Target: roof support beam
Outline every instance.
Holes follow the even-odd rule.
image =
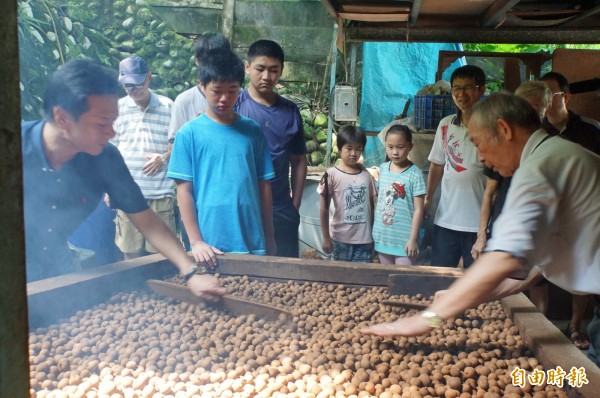
[[[505,17],[506,13],[516,5],[521,0],[496,0],[485,10],[481,19],[480,24],[483,27],[489,27],[496,26],[502,22]]]
[[[407,6],[387,5],[370,4],[366,5],[345,4],[340,7],[339,12],[360,13],[403,13],[408,14],[411,10],[411,8]]]
[[[320,0],[323,6],[330,15],[336,22],[338,19],[337,13],[331,2],[331,0]]]
[[[571,26],[575,23],[586,18],[599,12],[600,12],[600,6],[595,6],[586,11],[583,12],[578,15],[559,25],[558,26],[562,28],[565,27]]]
[[[417,22],[418,17],[420,12],[421,2],[421,0],[414,0],[413,3],[409,20],[409,26],[414,26]]]
[[[406,22],[408,19],[408,15],[404,13],[379,13],[375,14],[361,13],[357,13],[341,12],[337,14],[342,18],[348,20],[370,22]]]
[[[499,29],[469,28],[459,29],[445,28],[417,29],[395,24],[393,26],[381,27],[350,26],[345,29],[346,42],[396,42],[401,41],[422,42],[450,42],[473,43],[501,43],[516,44],[521,43],[544,44],[600,44],[600,29],[571,29],[558,31],[554,29]]]

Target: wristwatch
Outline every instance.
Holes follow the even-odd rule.
[[[425,310],[421,312],[421,316],[426,319],[427,323],[427,327],[428,326],[435,329],[440,328],[441,328],[444,322],[445,321],[434,312],[429,310]]]
[[[187,274],[183,275],[183,279],[187,282],[195,275],[197,274],[199,268],[197,265],[193,265],[191,269]]]

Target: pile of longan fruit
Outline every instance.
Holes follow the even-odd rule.
[[[565,392],[551,385],[516,387],[512,385],[511,372],[517,366],[528,372],[543,368],[531,354],[512,321],[508,318],[499,302],[488,303],[446,322],[445,326],[421,337],[386,339],[360,334],[359,329],[367,325],[395,319],[407,312],[380,304],[389,297],[386,288],[289,281],[277,282],[252,279],[245,276],[221,277],[221,282],[232,294],[280,307],[295,314],[291,323],[265,321],[252,314],[236,315],[219,312],[208,307],[177,302],[146,291],[136,291],[116,294],[105,303],[77,313],[62,323],[30,331],[30,374],[32,397],[133,397],[217,398],[238,397],[378,397],[382,398],[433,397],[567,397]],[[423,303],[428,299],[418,295],[393,298]]]

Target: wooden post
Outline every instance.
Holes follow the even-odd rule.
[[[356,73],[357,51],[357,47],[358,43],[351,43],[350,46],[350,75],[349,82],[352,86],[356,86]]]
[[[8,1],[3,3],[3,11],[0,16],[0,56],[3,60],[0,64],[0,86],[4,88],[0,93],[0,117],[2,121],[0,128],[0,194],[2,198],[0,209],[0,218],[2,225],[0,229],[0,289],[0,397],[29,397],[29,380],[27,306],[26,294],[23,213],[23,200],[21,157],[18,44],[17,27],[17,1]]]
[[[233,31],[234,24],[235,6],[235,0],[223,0],[222,21],[223,21],[222,30],[223,35],[233,44],[234,29]]]
[[[338,24],[334,22],[332,46],[331,50],[332,58],[330,70],[330,83],[329,90],[330,88],[329,111],[327,133],[327,140],[326,159],[325,161],[328,166],[330,165],[330,161],[332,149],[332,142],[333,120],[332,111],[333,113],[333,98],[334,94],[335,80],[337,65],[337,57],[338,53],[337,46],[336,42],[338,34]]]

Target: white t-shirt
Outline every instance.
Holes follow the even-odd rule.
[[[177,96],[174,102],[172,110],[168,134],[169,141],[172,142],[179,129],[187,122],[192,120],[204,113],[208,106],[207,102],[198,85],[197,85],[183,92]]]
[[[493,227],[492,239],[487,244],[486,251],[504,251],[525,260],[528,270],[534,265],[539,267],[548,280],[574,294],[600,294],[600,156],[584,149],[579,145],[557,137],[541,142],[548,134],[541,129],[532,134],[522,152],[520,166],[513,176],[503,210]]]
[[[429,161],[444,166],[444,172],[441,182],[441,195],[434,221],[434,224],[452,230],[466,232],[478,232],[480,209],[486,182],[486,178],[483,173],[484,165],[478,160],[476,148],[469,139],[466,127],[461,124],[458,115],[450,115],[440,121],[429,157]]]

